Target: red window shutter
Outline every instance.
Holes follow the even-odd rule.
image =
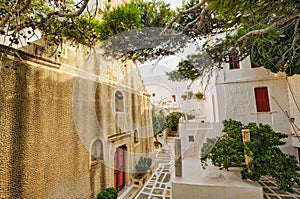
[[[176,101],[176,95],[171,95],[174,101],[175,103]]]
[[[257,112],[269,112],[270,110],[269,99],[268,95],[268,91],[267,87],[258,87],[260,88],[255,88],[255,96],[256,102]]]

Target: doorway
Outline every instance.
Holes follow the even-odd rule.
[[[126,178],[125,179],[126,171],[125,173],[126,165],[126,152],[127,148],[124,144],[123,146],[117,147],[114,156],[114,187],[119,191],[125,186]]]

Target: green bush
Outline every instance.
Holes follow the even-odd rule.
[[[118,193],[116,189],[112,187],[108,188],[107,188],[103,190],[97,195],[97,199],[116,199],[118,197]]]
[[[243,167],[241,174],[243,179],[250,179],[257,182],[261,176],[270,176],[276,179],[279,188],[285,191],[293,192],[293,185],[297,184],[300,185],[300,180],[296,172],[300,170],[296,157],[283,153],[278,146],[286,144],[281,139],[285,138],[288,136],[282,133],[276,132],[268,125],[250,123],[245,126],[240,122],[231,119],[223,121],[225,134],[215,140],[207,140],[207,143],[203,144],[203,148],[201,150],[201,158],[202,166],[207,166],[206,159],[211,159],[213,165],[227,169],[230,167],[239,165]],[[243,144],[241,129],[249,129],[251,133],[251,141]],[[244,164],[245,161],[244,152],[253,160],[247,165]]]
[[[177,129],[179,124],[179,120],[180,118],[183,114],[179,112],[173,112],[169,114],[166,118],[165,128],[169,127],[170,128],[173,130],[174,129],[178,130]]]

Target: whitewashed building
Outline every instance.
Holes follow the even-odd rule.
[[[244,125],[252,122],[272,125],[273,130],[287,134],[286,144],[281,148],[285,152],[297,156],[299,162],[300,147],[300,143],[297,135],[300,135],[300,76],[296,75],[289,77],[282,73],[273,73],[264,68],[252,65],[249,57],[238,63],[224,64],[222,69],[215,71],[209,78],[205,77],[202,86],[205,98],[202,102],[205,108],[205,112],[202,120],[189,121],[189,123],[180,123],[179,130],[183,162],[182,177],[176,177],[174,172],[172,178],[172,196],[175,198],[196,198],[200,196],[203,198],[218,198],[222,195],[225,198],[263,198],[262,193],[262,189],[258,184],[241,180],[239,170],[221,171],[214,166],[210,166],[204,171],[200,164],[200,152],[202,145],[206,138],[220,136],[222,132],[222,121],[228,119],[240,120]]]
[[[240,121],[245,124],[251,122],[267,124],[271,125],[274,130],[288,134],[290,136],[286,140],[286,144],[283,148],[284,151],[295,155],[298,153],[295,147],[300,146],[298,142],[292,142],[292,136],[300,133],[297,127],[300,126],[300,111],[299,107],[300,99],[300,90],[298,85],[300,85],[300,76],[289,77],[282,73],[273,73],[262,67],[258,67],[252,64],[249,57],[238,63],[224,64],[223,69],[216,71],[205,86],[205,104],[206,110],[211,110],[206,112],[207,122],[213,122],[221,123],[223,120],[232,118]]]

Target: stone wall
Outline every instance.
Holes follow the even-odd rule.
[[[121,137],[117,139],[121,145],[125,143],[132,155],[127,159],[128,165],[127,171],[126,184],[130,184],[130,176],[136,162],[142,154],[149,155],[153,149],[152,133],[149,98],[141,92],[143,89],[124,92],[124,96],[131,100],[131,95],[135,96],[143,102],[140,106],[126,106],[124,122],[134,117],[137,122],[131,123],[125,129],[119,128],[120,124],[111,108],[116,85],[96,82],[96,95],[91,99],[87,99],[84,95],[80,96],[80,101],[94,103],[90,106],[94,106],[101,132],[97,126],[89,126],[89,120],[93,117],[88,114],[74,119],[73,107],[73,94],[74,86],[77,76],[67,71],[59,64],[43,61],[34,57],[20,61],[16,56],[2,52],[0,56],[1,60],[0,65],[0,176],[0,198],[52,198],[95,198],[102,188],[113,186],[113,169],[114,153],[118,142],[112,142],[108,137],[119,133],[120,129],[126,131],[129,136],[125,139]],[[100,139],[104,146],[104,159],[91,167],[91,156],[85,143],[75,124],[76,120],[80,120],[86,130],[87,137]],[[137,128],[141,135],[138,144],[133,144],[133,137],[132,133]],[[131,81],[141,81],[139,78]],[[87,82],[92,81],[86,78]],[[84,105],[80,109],[85,109]]]

